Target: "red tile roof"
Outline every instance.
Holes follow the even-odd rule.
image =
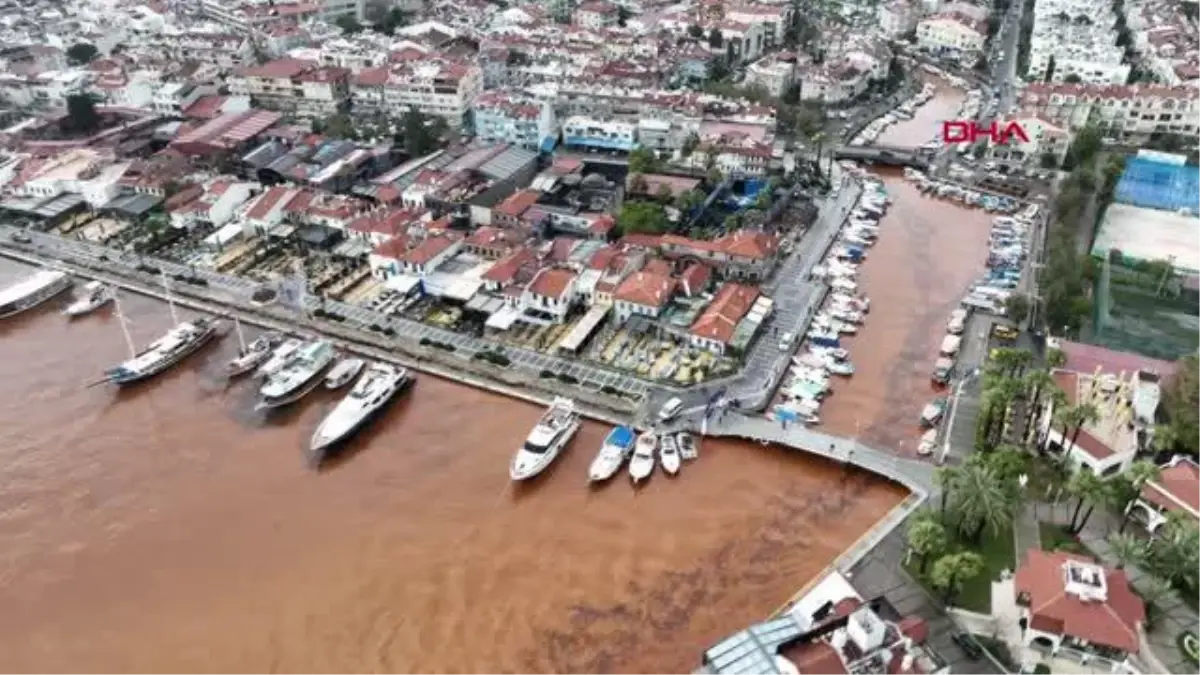
[[[436,236],[427,238],[414,248],[408,251],[402,260],[414,265],[422,265],[427,263],[448,249],[448,248],[456,242],[451,238],[440,236]]]
[[[700,293],[705,287],[711,278],[711,270],[706,266],[697,262],[693,262],[684,270],[680,276],[680,280],[682,287],[684,293],[690,296]]]
[[[1141,491],[1141,498],[1168,511],[1186,511],[1180,507],[1180,502],[1191,508],[1192,516],[1200,510],[1200,467],[1193,461],[1181,459],[1173,466],[1166,466],[1161,469],[1159,479],[1146,484]]]
[[[181,112],[184,117],[192,119],[211,119],[219,115],[228,98],[228,97],[220,95],[207,95],[199,98],[191,105]]]
[[[713,301],[691,326],[691,333],[702,338],[726,344],[730,341],[739,322],[752,308],[760,293],[757,287],[728,282],[721,287]]]
[[[782,655],[794,664],[801,673],[817,673],[825,675],[839,675],[848,673],[838,652],[834,647],[824,640],[815,640],[785,649]]]
[[[386,240],[373,249],[372,254],[378,256],[398,261],[403,259],[408,249],[409,241],[406,237],[395,237]]]
[[[293,194],[293,190],[285,186],[272,186],[258,198],[254,204],[247,212],[245,218],[252,220],[258,220],[265,217],[286,197]]]
[[[621,282],[614,294],[614,299],[646,307],[659,308],[663,307],[670,298],[675,286],[674,280],[666,275],[639,272],[631,275]]]
[[[779,237],[759,231],[740,230],[732,234],[718,239],[712,242],[726,253],[733,256],[757,259],[767,258],[775,253],[779,247]]]
[[[521,248],[496,262],[482,277],[483,281],[505,284],[510,282],[517,277],[518,273],[522,267],[536,260],[534,252],[527,248]]]
[[[494,210],[497,214],[514,218],[518,218],[527,210],[535,204],[540,196],[540,193],[534,190],[521,190],[511,195],[495,207]]]
[[[1155,372],[1165,379],[1174,373],[1177,368],[1176,363],[1154,359],[1131,353],[1112,350],[1102,347],[1062,340],[1059,346],[1066,358],[1064,369],[1080,373],[1093,374],[1099,365],[1102,373],[1119,374],[1123,371],[1128,374],[1137,371]]]
[[[588,263],[588,268],[594,270],[606,270],[613,259],[618,253],[617,249],[611,246],[606,246],[597,250],[592,256]]]
[[[616,220],[612,215],[606,213],[594,219],[588,227],[588,232],[597,235],[603,235],[607,236],[616,226]]]
[[[663,259],[656,258],[647,262],[641,271],[646,273],[669,276],[672,275],[673,271],[671,264]]]
[[[530,293],[536,296],[557,299],[562,297],[576,277],[575,273],[565,269],[555,268],[543,269],[529,286]]]
[[[237,74],[247,77],[270,78],[293,78],[313,68],[317,65],[314,61],[299,59],[284,58],[258,65],[244,68]]]
[[[1093,643],[1118,649],[1132,654],[1139,650],[1138,624],[1145,620],[1144,602],[1132,591],[1124,571],[1104,568],[1107,593],[1107,599],[1084,601],[1075,595],[1066,593],[1064,565],[1071,560],[1095,564],[1086,557],[1059,552],[1048,552],[1037,549],[1030,549],[1023,564],[1016,570],[1015,585],[1017,594],[1028,594],[1032,628],[1058,634],[1067,634]]]

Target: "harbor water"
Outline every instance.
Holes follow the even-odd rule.
[[[348,448],[348,457],[320,473],[307,470],[301,450],[334,395],[320,390],[285,414],[265,421],[252,412],[255,390],[248,380],[225,389],[213,374],[238,348],[233,333],[146,385],[125,391],[85,386],[128,352],[110,308],[70,323],[49,306],[0,323],[0,532],[0,670],[140,672],[393,671],[674,672],[694,668],[702,651],[729,633],[765,617],[819,572],[905,496],[891,483],[794,452],[711,438],[675,480],[658,473],[636,494],[623,473],[598,490],[586,486],[587,467],[609,428],[588,422],[558,463],[529,485],[512,486],[507,463],[541,412],[537,407],[427,376]],[[125,294],[121,299],[136,344],[145,345],[170,325],[169,311],[161,302]],[[0,285],[12,282],[28,269],[0,261]]]
[[[853,378],[834,378],[833,395],[821,406],[822,432],[857,437],[865,444],[915,457],[920,434],[919,419],[922,408],[935,397],[949,395],[949,390],[935,388],[930,380],[951,311],[957,308],[969,286],[983,273],[988,251],[989,228],[993,215],[932,196],[922,195],[915,184],[904,180],[899,169],[873,169],[873,173],[883,181],[893,205],[880,222],[878,242],[869,249],[858,278],[859,290],[871,299],[870,313],[856,335],[842,337],[856,368]],[[882,133],[878,142],[885,145],[916,148],[940,134],[942,120],[955,119],[965,93],[935,79],[938,91],[928,103],[915,110],[912,119],[897,122]]]

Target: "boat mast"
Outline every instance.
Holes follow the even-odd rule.
[[[122,310],[118,292],[114,289],[113,296],[113,300],[115,312],[126,343],[130,353],[130,358],[136,357],[136,349],[132,338],[129,332],[126,320]]]
[[[178,326],[180,322],[177,312],[170,290],[169,281],[165,269],[161,273],[163,287],[165,292],[174,326]]]
[[[238,316],[233,316],[235,330],[238,338],[240,351],[244,353],[246,350],[246,344]]]

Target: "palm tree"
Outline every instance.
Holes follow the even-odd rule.
[[[1066,362],[1066,355],[1062,350],[1055,348],[1051,348],[1046,351],[1045,360],[1049,368],[1054,369],[1060,368],[1064,366]]]
[[[1145,627],[1147,631],[1151,629],[1160,612],[1157,606],[1158,602],[1173,592],[1172,584],[1167,580],[1157,576],[1148,576],[1140,581],[1138,591],[1146,606],[1146,616]]]
[[[1143,487],[1149,482],[1157,479],[1160,474],[1159,467],[1150,462],[1143,460],[1139,460],[1132,463],[1127,470],[1109,481],[1112,488],[1111,492],[1110,507],[1115,511],[1122,512],[1122,519],[1118,533],[1124,533],[1130,519],[1132,502],[1138,497]]]
[[[1181,435],[1175,427],[1165,424],[1158,424],[1153,427],[1150,444],[1151,448],[1157,452],[1166,452],[1175,448],[1181,439]]]
[[[1104,483],[1092,471],[1085,467],[1079,467],[1071,478],[1066,487],[1068,494],[1077,499],[1077,502],[1070,521],[1069,530],[1073,533],[1078,532],[1081,527],[1077,528],[1076,524],[1085,501],[1093,505],[1103,499],[1106,487]]]
[[[1117,560],[1117,568],[1123,568],[1129,565],[1137,565],[1144,561],[1147,555],[1148,547],[1145,541],[1134,536],[1122,534],[1113,534],[1107,540],[1113,557]]]
[[[960,533],[969,540],[975,542],[979,541],[985,529],[989,529],[996,534],[1013,522],[1019,505],[1018,489],[1015,483],[1002,481],[995,470],[979,461],[961,466],[959,477],[955,484],[950,507],[957,520],[957,527]]]
[[[995,472],[1000,480],[1006,483],[1017,481],[1021,475],[1027,472],[1028,461],[1029,457],[1023,448],[1008,444],[1000,444],[993,452],[986,455],[973,455],[986,458],[986,464]]]
[[[986,437],[989,445],[995,445],[1003,436],[1009,408],[1013,402],[1021,393],[1021,382],[1007,376],[990,381],[984,395],[986,405],[993,406],[987,418]]]
[[[1045,370],[1036,369],[1028,372],[1023,376],[1022,381],[1026,399],[1029,403],[1025,426],[1027,432],[1033,429],[1041,410],[1044,393],[1049,391],[1056,386],[1053,377]],[[1022,442],[1028,442],[1028,432]]]
[[[946,515],[949,495],[954,490],[961,475],[961,470],[955,466],[944,465],[937,468],[934,475],[935,484],[941,489],[940,506],[941,518],[944,520]]]
[[[1005,347],[994,349],[989,358],[989,365],[1002,376],[1020,377],[1025,369],[1033,361],[1033,355],[1028,349]]]
[[[961,590],[964,582],[982,573],[984,569],[984,560],[978,553],[966,551],[944,555],[934,563],[930,581],[934,587],[942,592],[942,599],[946,604],[950,604]]]
[[[1084,402],[1071,407],[1068,417],[1073,424],[1073,429],[1067,454],[1075,447],[1077,439],[1082,430],[1083,426],[1097,421],[1100,414],[1098,408],[1093,404],[1089,402]]]
[[[944,552],[949,544],[949,538],[943,525],[939,520],[931,514],[921,517],[908,528],[907,536],[908,544],[911,550],[921,558],[918,573],[923,576],[926,572],[929,562],[936,556]]]

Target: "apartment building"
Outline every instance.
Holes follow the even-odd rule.
[[[362,21],[367,0],[200,0],[199,10],[202,15],[220,23],[244,31],[265,26],[279,21],[317,19],[332,23],[342,16],[350,16]]]
[[[1106,137],[1116,141],[1131,142],[1142,140],[1155,133],[1173,133],[1195,138],[1200,134],[1200,91],[1188,86],[1169,87],[1157,85],[1033,84],[1024,88],[1018,98],[1020,107],[1053,125],[1073,132],[1089,123],[1099,124]]]
[[[1060,165],[1070,145],[1071,134],[1064,128],[1050,123],[1033,115],[1018,115],[1012,119],[1020,124],[1029,140],[1024,141],[1014,135],[1010,137],[1003,143],[993,143],[989,139],[987,153],[989,158],[996,161],[1009,162],[1024,162],[1028,160],[1039,162],[1042,157],[1049,156],[1054,158],[1056,166]]]
[[[935,14],[916,23],[916,35],[918,47],[937,54],[961,58],[972,58],[983,50],[987,35],[986,22],[960,12],[955,11]]]
[[[350,73],[347,69],[332,67],[321,67],[313,61],[287,58],[240,70],[228,79],[230,94],[248,96],[258,105],[264,108],[291,112],[302,117],[320,117],[336,113],[344,109],[350,95]]]
[[[580,4],[575,10],[572,16],[572,23],[585,29],[598,30],[616,26],[619,20],[620,12],[618,6],[605,0],[589,0]]]
[[[1057,82],[1076,81],[1088,84],[1124,84],[1128,81],[1130,65],[1124,63],[1124,50],[1117,43],[1116,15],[1109,0],[1039,0],[1034,7],[1034,21],[1030,39],[1028,80]]]
[[[795,57],[790,55],[783,55],[776,53],[765,57],[749,65],[746,70],[746,83],[763,87],[772,97],[781,97],[794,85],[796,72]]]
[[[354,111],[359,112],[398,112],[412,109],[426,115],[441,117],[454,129],[470,128],[471,109],[483,86],[482,71],[478,65],[433,56],[415,60],[403,61],[384,67],[363,69],[354,76],[350,88]]]
[[[599,119],[587,116],[578,115],[565,118],[562,126],[563,142],[567,147],[581,147],[591,149],[616,150],[628,152],[638,147],[637,136],[637,123],[613,119]]]
[[[1189,23],[1180,4],[1166,0],[1130,0],[1124,4],[1126,24],[1132,37],[1133,45],[1141,60],[1143,66],[1154,74],[1158,82],[1169,86],[1196,85],[1200,82],[1200,40],[1193,24]]]
[[[486,143],[505,143],[536,151],[548,140],[553,141],[558,138],[558,122],[554,115],[554,109],[547,101],[539,104],[531,99],[500,90],[490,90],[482,93],[475,100],[475,136]]]
[[[907,0],[892,0],[877,6],[876,15],[881,33],[885,36],[893,39],[898,38],[916,29],[917,23],[920,18],[920,10]]]

